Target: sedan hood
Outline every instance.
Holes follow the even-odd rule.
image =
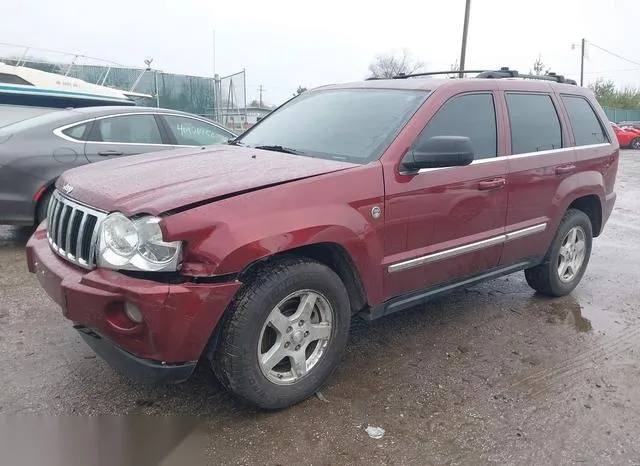
[[[236,146],[222,145],[204,148],[175,150],[143,154],[84,166],[67,171],[58,180],[56,184],[66,195],[88,205],[104,211],[119,211],[127,215],[142,213],[155,215],[192,204],[210,201],[261,188],[357,166],[351,163],[300,156]]]

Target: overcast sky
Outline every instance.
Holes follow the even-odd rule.
[[[264,101],[276,105],[292,95],[299,85],[310,87],[329,83],[363,79],[375,55],[407,48],[431,70],[447,69],[459,56],[465,0],[404,0],[386,1],[377,6],[372,1],[340,0],[306,1],[266,0],[116,0],[93,2],[86,0],[22,0],[14,2],[3,14],[0,41],[96,56],[126,65],[142,66],[145,56],[154,57],[153,67],[170,72],[210,76],[213,71],[214,29],[215,33],[215,70],[223,76],[246,68],[248,100],[258,97],[258,86],[264,85]],[[585,81],[590,82],[601,76],[614,79],[618,83],[640,85],[640,5],[637,0],[535,0],[472,0],[466,69],[506,66],[528,72],[538,55],[554,71],[577,79],[579,75],[580,49],[570,49],[583,38],[635,62],[630,64],[590,45],[585,68]]]

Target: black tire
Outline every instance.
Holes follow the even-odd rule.
[[[632,140],[630,144],[630,148],[636,150],[640,150],[640,137],[637,137]]]
[[[536,291],[547,296],[558,297],[564,296],[572,292],[580,282],[585,272],[589,262],[593,239],[592,225],[589,218],[584,212],[574,209],[569,209],[563,217],[553,240],[545,256],[539,265],[525,270],[526,281]],[[561,280],[558,265],[562,243],[568,233],[575,227],[581,228],[585,237],[585,257],[572,279],[568,281]]]
[[[247,402],[262,409],[272,410],[284,408],[300,402],[314,394],[334,371],[342,357],[348,338],[351,315],[348,293],[342,281],[331,269],[317,262],[299,258],[286,258],[258,271],[239,292],[228,310],[212,362],[213,371],[222,384],[230,391]],[[260,366],[258,348],[264,326],[271,312],[283,299],[300,290],[310,290],[321,294],[333,309],[329,343],[315,365],[303,376],[289,385],[280,385],[268,379]],[[285,363],[292,360],[285,357]]]
[[[50,188],[42,195],[36,206],[36,214],[35,218],[36,226],[40,225],[45,218],[46,220],[49,203],[53,192]]]

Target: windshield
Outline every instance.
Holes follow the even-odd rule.
[[[306,92],[275,111],[259,124],[237,139],[240,144],[252,147],[263,147],[273,150],[323,158],[329,158],[359,163],[364,163],[379,158],[398,133],[427,97],[428,92],[420,90],[370,89],[326,89]]]

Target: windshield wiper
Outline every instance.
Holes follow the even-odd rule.
[[[227,142],[228,145],[243,146],[245,146],[245,144],[240,141],[236,139],[229,139]]]
[[[289,148],[279,145],[257,145],[259,146],[254,146],[254,148],[259,149],[280,152],[290,154],[297,154],[295,155],[301,154],[301,152],[294,149]]]

